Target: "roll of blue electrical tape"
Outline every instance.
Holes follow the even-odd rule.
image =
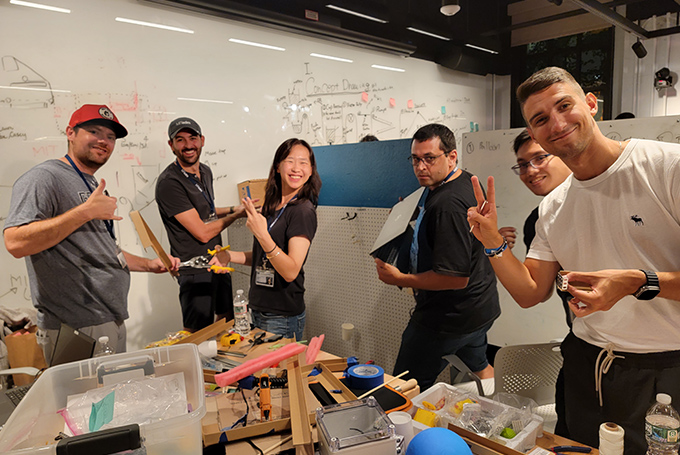
[[[384,371],[381,367],[374,365],[356,365],[349,368],[348,373],[350,387],[354,389],[370,390],[384,383]]]

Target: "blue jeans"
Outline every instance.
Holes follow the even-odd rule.
[[[285,316],[267,312],[262,312],[252,309],[252,317],[254,326],[274,334],[280,334],[287,338],[294,338],[298,341],[302,340],[305,322],[306,312],[300,314],[295,316]]]
[[[492,326],[492,322],[472,333],[458,336],[434,332],[411,320],[403,333],[401,345],[394,368],[394,376],[406,370],[410,372],[405,378],[415,378],[423,391],[432,386],[438,376],[446,366],[447,362],[442,357],[449,354],[455,354],[474,372],[481,371],[489,365],[486,357],[487,341],[486,333]]]

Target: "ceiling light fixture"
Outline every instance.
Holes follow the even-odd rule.
[[[362,18],[380,23],[388,23],[388,21],[368,15],[351,10],[344,8],[331,4],[327,4],[326,7],[331,9]]]
[[[407,31],[408,30],[428,36],[442,40],[449,41],[450,41],[450,38],[440,35],[439,35],[419,29],[412,27],[407,27]]]
[[[482,47],[467,43],[466,42],[465,46],[471,48],[489,53],[494,54],[499,54],[499,52],[497,51]]]
[[[186,101],[205,102],[210,103],[229,104],[233,104],[233,101],[214,100],[208,99],[187,98],[182,97],[178,97],[177,99],[182,101]]]
[[[62,93],[71,93],[71,91],[69,90],[61,90],[49,88],[24,87],[14,86],[4,86],[0,85],[0,89],[9,89],[18,90],[37,91],[45,92]]]
[[[141,21],[119,17],[114,18],[116,21],[126,23],[154,28],[156,28],[173,31],[190,34],[194,34],[194,31],[192,30],[169,26],[160,24]]]
[[[246,45],[263,48],[271,50],[283,51],[287,50],[285,48],[254,42],[248,41],[232,38],[230,38],[229,41],[234,43]]]
[[[441,13],[447,16],[452,16],[459,12],[461,8],[459,4],[459,0],[442,0],[442,5],[440,9]]]
[[[314,53],[310,53],[310,56],[320,58],[337,61],[341,62],[352,63],[353,63],[353,60],[337,57],[321,54]]]
[[[30,7],[34,8],[47,10],[55,12],[67,13],[71,13],[71,10],[69,9],[62,8],[51,6],[35,3],[19,0],[10,0],[10,4],[14,4],[14,5]]]
[[[372,68],[380,69],[385,70],[399,72],[405,72],[405,70],[400,68],[383,66],[379,65],[371,65]]]

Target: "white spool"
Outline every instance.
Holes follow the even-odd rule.
[[[347,341],[351,340],[353,333],[354,329],[354,325],[351,323],[343,323],[341,326],[342,333],[342,337],[343,341]]]
[[[608,422],[601,424],[599,431],[599,442],[600,440],[599,450],[601,455],[623,455],[624,445],[624,437],[625,433],[624,429],[615,423]]]

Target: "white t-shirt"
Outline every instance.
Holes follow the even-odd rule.
[[[659,272],[680,271],[680,145],[644,140],[632,139],[619,158],[602,174],[590,180],[578,181],[571,176],[541,201],[535,237],[527,257],[544,261],[556,261],[567,271],[596,271],[606,269],[645,269]],[[612,341],[620,351],[640,353],[680,350],[680,302],[659,298],[644,302],[627,295],[606,312],[597,312],[574,321],[573,332],[586,342],[602,347]]]

